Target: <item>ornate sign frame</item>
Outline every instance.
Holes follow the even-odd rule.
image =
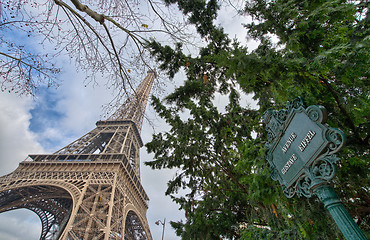
[[[287,108],[278,111],[271,109],[267,110],[263,116],[263,123],[265,124],[268,136],[268,140],[266,144],[266,158],[270,165],[272,179],[279,181],[283,189],[284,194],[289,198],[293,197],[296,193],[299,196],[311,197],[313,188],[323,184],[332,179],[336,173],[336,162],[340,159],[334,154],[342,148],[346,140],[346,136],[341,130],[331,127],[326,124],[327,114],[325,107],[318,105],[312,105],[305,109],[302,98],[297,98],[291,102],[287,102]]]

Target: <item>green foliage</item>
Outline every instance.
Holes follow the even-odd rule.
[[[341,128],[348,136],[347,147],[339,154],[342,160],[337,176],[333,181],[335,189],[361,228],[369,234],[369,146],[369,19],[366,1],[352,3],[345,1],[293,1],[265,1],[259,0],[247,1],[244,11],[258,21],[245,25],[250,36],[260,41],[258,48],[251,52],[236,41],[232,42],[222,29],[213,25],[218,7],[215,1],[170,1],[166,3],[177,3],[180,9],[189,16],[189,21],[197,27],[198,32],[209,40],[207,46],[201,48],[197,57],[184,56],[179,45],[175,50],[167,46],[162,46],[153,41],[148,45],[153,48],[152,53],[171,77],[183,66],[188,77],[185,83],[162,101],[153,97],[153,107],[169,126],[169,131],[154,135],[152,141],[146,145],[149,152],[154,152],[154,161],[145,163],[154,169],[167,168],[178,168],[178,174],[170,181],[166,193],[186,212],[186,222],[172,222],[178,235],[185,239],[342,239],[340,232],[317,198],[305,199],[286,199],[277,183],[271,180],[268,165],[264,158],[265,131],[261,123],[261,114],[270,107],[279,109],[285,106],[286,101],[301,95],[307,105],[320,104],[329,109],[329,125]],[[239,88],[246,93],[253,93],[259,105],[259,110],[240,107]],[[213,102],[216,92],[228,96],[228,105],[221,113]],[[276,44],[271,39],[272,35],[279,39]]]
[[[216,0],[208,0],[210,1],[200,0],[189,1],[185,0],[164,0],[168,4],[178,3],[177,4],[179,8],[185,15],[189,13],[189,22],[195,25],[197,28],[198,33],[200,33],[202,37],[206,36],[214,27],[213,20],[216,18],[219,7]]]

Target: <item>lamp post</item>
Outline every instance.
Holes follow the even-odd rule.
[[[162,224],[163,225],[162,240],[164,239],[164,235],[165,227],[166,218],[165,217],[163,222],[160,220],[156,221],[155,224],[157,225]]]

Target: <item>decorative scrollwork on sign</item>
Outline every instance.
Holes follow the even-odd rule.
[[[282,186],[284,195],[285,195],[289,198],[291,198],[295,195],[296,189],[292,187],[287,188],[284,186]]]
[[[346,138],[345,134],[341,131],[341,130],[329,127],[328,126],[328,130],[326,133],[326,137],[329,142],[328,146],[328,150],[327,155],[330,155],[335,153],[339,151],[343,146],[345,144]]]
[[[335,176],[336,172],[336,164],[339,160],[339,158],[335,155],[330,155],[322,158],[317,159],[314,163],[312,169],[312,170],[314,177],[320,179],[328,181],[332,179]]]
[[[307,175],[303,175],[297,182],[296,188],[297,194],[300,198],[300,196],[304,196],[308,198],[312,196],[312,194],[310,190],[311,188],[312,183],[312,179],[308,176]]]
[[[280,122],[284,122],[286,119],[288,115],[288,111],[284,109],[281,110],[277,112],[277,114],[275,113],[277,118]]]
[[[299,109],[300,107],[304,107],[304,105],[303,101],[301,97],[298,97],[296,98],[291,102],[288,101],[286,107],[287,105],[287,112],[291,112],[294,109]]]
[[[268,143],[266,144],[266,148],[270,148],[271,145],[281,134],[285,124],[285,122],[288,116],[293,109],[298,109],[304,106],[301,98],[297,98],[291,102],[287,102],[287,109],[282,109],[278,111],[272,109],[268,109],[264,114],[262,117],[263,123],[265,124],[267,133],[267,137]]]
[[[326,110],[324,107],[317,105],[312,105],[306,109],[306,112],[308,116],[312,121],[320,123],[324,123],[326,122],[327,114]]]
[[[267,139],[268,141],[266,145],[266,148],[269,148],[271,144],[277,137],[281,129],[281,124],[274,116],[274,110],[270,109],[264,113],[263,117],[263,122],[266,126],[267,135]]]

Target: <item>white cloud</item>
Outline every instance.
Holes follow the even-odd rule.
[[[252,22],[252,17],[245,15],[241,15],[236,11],[243,8],[245,1],[238,1],[231,3],[230,1],[227,3],[223,3],[223,5],[220,9],[215,23],[223,26],[225,33],[229,34],[230,39],[236,38],[244,45],[248,44],[248,50],[251,51],[258,47],[258,42],[251,39],[247,36],[247,31],[243,25]],[[233,7],[232,4],[236,4]]]
[[[41,153],[44,151],[40,144],[37,141],[35,134],[29,131],[29,121],[31,117],[29,111],[32,107],[32,99],[25,97],[21,98],[13,94],[1,93],[0,96],[0,162],[1,167],[0,170],[0,176],[11,172],[17,167],[19,162],[23,161],[29,153]]]
[[[80,134],[90,130],[95,127],[95,122],[101,119],[103,112],[102,106],[108,103],[112,98],[112,94],[103,86],[89,84],[87,85],[84,84],[84,77],[80,74],[76,73],[70,66],[67,70],[62,79],[66,79],[63,84],[58,90],[61,95],[61,99],[58,103],[56,107],[59,111],[63,112],[65,115],[61,122],[61,127]]]
[[[29,112],[33,105],[32,99],[25,97],[21,98],[12,94],[5,93],[1,93],[0,98],[0,176],[7,174],[15,170],[19,163],[25,159],[29,153],[43,153],[44,151],[40,144],[37,141],[36,135],[28,130],[31,115]],[[41,226],[38,216],[30,211],[24,211],[17,210],[0,214],[0,240],[6,240],[39,239]]]

